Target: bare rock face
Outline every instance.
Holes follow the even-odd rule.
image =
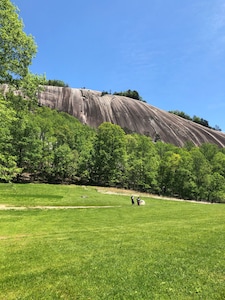
[[[123,128],[126,132],[134,132],[146,135],[151,137],[153,141],[158,140],[178,146],[182,146],[188,141],[193,142],[197,147],[203,143],[210,143],[215,144],[221,147],[225,147],[225,134],[221,132],[213,130],[175,115],[159,109],[146,103],[122,96],[111,95],[107,94],[103,96],[101,92],[83,89],[77,89],[65,87],[46,86],[44,91],[39,94],[39,101],[40,105],[47,106],[70,114],[91,127],[96,128],[103,122],[110,122],[118,125]]]

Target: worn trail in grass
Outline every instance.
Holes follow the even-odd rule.
[[[59,196],[56,200],[52,197],[47,198],[34,196],[44,193],[41,187],[33,189],[32,200],[34,205],[60,205],[59,195],[63,205],[80,205],[84,203],[99,205],[108,204],[115,206],[111,209],[45,210],[37,209],[21,211],[14,210],[6,211],[0,211],[0,299],[221,299],[225,298],[224,272],[225,268],[224,250],[225,244],[224,234],[225,230],[224,220],[225,206],[221,205],[201,205],[192,203],[158,200],[145,197],[146,207],[131,206],[129,197],[125,195],[106,195],[99,193],[93,188],[87,189],[79,187],[77,194],[75,187],[52,186],[47,193]],[[12,205],[29,205],[28,200],[31,186],[23,187],[16,187],[17,193],[28,196],[24,198],[18,196],[17,200],[3,192],[4,197],[3,202]]]

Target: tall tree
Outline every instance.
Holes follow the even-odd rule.
[[[192,172],[196,188],[195,196],[196,200],[206,200],[207,196],[207,191],[208,187],[210,184],[211,169],[211,165],[210,164],[202,153],[199,148],[193,148],[190,152],[192,159]]]
[[[134,134],[127,136],[127,175],[126,175],[128,183],[128,188],[138,189],[144,191],[149,191],[154,192],[157,186],[157,175],[159,164],[159,156],[157,152],[153,143],[150,138],[142,135]]]
[[[206,159],[210,162],[212,161],[214,157],[217,153],[219,150],[218,146],[214,144],[207,143],[203,143],[199,148],[200,150],[204,155]]]
[[[194,178],[192,174],[192,159],[191,155],[187,149],[183,148],[179,149],[178,148],[177,151],[180,159],[176,162],[178,162],[177,167],[173,175],[173,183],[171,189],[172,187],[173,194],[185,199],[190,198],[188,199],[192,198],[193,194],[195,191],[195,185]]]
[[[158,177],[159,184],[161,193],[170,195],[174,194],[174,187],[175,175],[179,167],[180,162],[181,158],[180,154],[178,154],[172,151],[169,151],[165,152],[160,162]]]
[[[15,113],[15,112],[12,108],[8,107],[8,103],[4,100],[3,95],[0,94],[0,179],[5,181],[9,181],[13,179],[21,170],[17,167],[16,160],[17,162],[17,158],[16,156],[12,154],[12,143],[11,145],[12,139],[11,130],[13,122],[16,120]]]
[[[125,169],[125,156],[126,152],[125,135],[124,131],[122,130],[120,126],[105,122],[100,125],[98,129],[98,134],[94,146],[94,150],[93,159],[94,163],[92,171],[92,177],[95,182],[100,184],[109,185],[115,185],[119,183],[123,182],[123,178]]]
[[[37,48],[33,38],[31,35],[27,35],[23,30],[24,26],[22,21],[19,17],[18,13],[18,9],[12,4],[10,0],[1,0],[0,3],[0,83],[11,83],[15,80],[21,79],[27,76],[29,72],[28,68],[32,60],[36,53]]]
[[[54,150],[54,156],[51,173],[51,177],[54,177],[54,180],[58,180],[63,181],[67,179],[73,179],[73,178],[76,174],[77,166],[77,162],[78,156],[76,150],[72,151],[68,145],[66,144],[62,144],[64,145],[61,145],[55,149]]]
[[[213,172],[209,177],[210,183],[208,186],[207,191],[208,195],[207,196],[207,200],[211,202],[224,202],[225,190],[225,178],[217,172]]]
[[[30,168],[33,164],[34,154],[38,147],[33,147],[38,143],[37,138],[37,130],[29,117],[28,112],[33,108],[32,104],[37,102],[37,95],[38,87],[44,78],[30,73],[29,68],[32,60],[36,53],[37,48],[32,36],[25,33],[23,23],[19,16],[17,7],[13,5],[10,0],[0,0],[0,83],[7,83],[4,87],[4,94],[0,97],[7,99],[7,108],[6,112],[11,124],[8,128],[9,134],[5,135],[4,146],[5,152],[1,151],[0,169],[5,171],[8,165],[8,168],[15,171],[9,173],[8,179],[18,173],[25,165]],[[8,112],[14,112],[15,117],[11,118]],[[1,105],[0,109],[2,114],[4,113]],[[10,139],[10,147],[6,148]],[[17,97],[15,94],[21,94]]]
[[[170,144],[166,144],[159,141],[155,145],[155,147],[159,155],[160,159],[159,164],[158,175],[158,179],[159,193],[164,194],[170,193],[170,188],[173,178],[170,178],[170,171],[171,171],[168,167],[169,162],[171,155],[176,152],[176,148],[174,145]]]
[[[217,172],[225,178],[225,152],[224,154],[221,150],[221,152],[216,153],[214,157],[213,156],[212,165],[213,172]]]

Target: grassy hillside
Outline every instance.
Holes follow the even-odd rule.
[[[140,197],[146,201],[146,206],[131,206],[130,195],[122,194],[106,194],[99,191],[94,187],[85,187],[53,185],[2,185],[0,187],[0,204],[11,206],[57,206],[63,209],[29,208],[22,210],[0,210],[0,264],[1,268],[0,277],[0,299],[127,299],[225,299],[224,275],[225,263],[224,255],[225,241],[224,237],[225,227],[224,219],[225,211],[225,205],[171,201],[156,199],[145,196]],[[68,208],[68,206],[97,206],[94,208]],[[108,209],[103,206],[113,206]]]

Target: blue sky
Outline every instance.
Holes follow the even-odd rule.
[[[29,1],[25,0],[11,0],[20,10],[20,15],[23,20],[26,33],[33,35],[38,46],[38,52],[30,68],[33,73],[40,74],[46,74],[47,79],[58,79],[68,83],[70,87],[79,88],[84,87],[88,89],[111,92],[122,91],[129,89],[138,91],[140,95],[148,103],[166,111],[173,110],[183,111],[192,117],[196,115],[208,121],[210,126],[218,125],[225,132],[225,0],[107,0],[66,0],[62,1],[48,0]]]

